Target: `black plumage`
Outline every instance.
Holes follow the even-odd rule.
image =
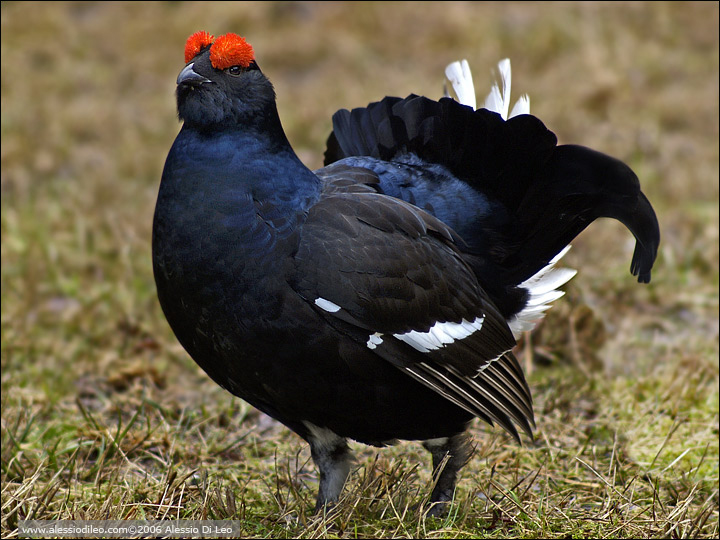
[[[159,300],[173,331],[194,360],[220,385],[280,421],[308,441],[321,476],[317,507],[337,500],[349,470],[348,438],[379,447],[399,439],[425,441],[436,469],[446,454],[451,455],[432,495],[436,514],[451,497],[457,473],[469,457],[466,427],[475,416],[500,425],[519,440],[516,426],[531,435],[533,417],[531,393],[512,350],[515,343],[513,321],[534,302],[527,280],[542,271],[573,237],[599,216],[613,217],[628,225],[638,241],[631,271],[648,282],[659,239],[657,220],[632,171],[617,160],[581,147],[556,145],[556,137],[536,118],[526,114],[506,121],[492,111],[474,110],[447,98],[436,102],[423,97],[387,98],[366,108],[337,112],[325,155],[327,167],[312,172],[299,161],[282,131],[272,86],[249,53],[253,50],[233,33],[216,39],[197,34],[188,41],[186,64],[178,79],[178,113],[184,123],[165,163],[153,225],[153,262]]]

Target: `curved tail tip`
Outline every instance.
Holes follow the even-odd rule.
[[[637,277],[639,283],[649,283],[651,280],[651,270],[655,259],[655,255],[651,253],[651,250],[646,250],[639,244],[637,244],[633,257],[630,270],[632,275]]]

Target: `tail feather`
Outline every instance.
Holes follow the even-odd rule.
[[[518,100],[514,106],[509,116],[511,118],[523,114],[530,114],[530,99],[527,94],[523,94]]]
[[[649,283],[651,279],[651,269],[657,255],[660,236],[659,228],[655,212],[646,196],[641,191],[638,196],[637,205],[634,212],[625,212],[622,216],[617,218],[630,230],[636,239],[636,245],[634,251],[630,270],[633,276],[637,276],[640,283]]]
[[[511,67],[510,60],[506,58],[498,62],[498,70],[501,80],[502,90],[496,81],[484,102],[484,108],[497,113],[505,120],[523,114],[530,114],[530,99],[527,94],[523,94],[514,105],[512,111],[508,114],[511,92]],[[445,72],[446,78],[450,81],[459,102],[476,109],[476,99],[472,76],[467,60],[463,59],[462,61],[455,61],[447,66]],[[450,97],[446,89],[444,96]]]
[[[660,237],[659,225],[654,210],[640,188],[639,180],[633,171],[621,161],[585,147],[573,145],[562,145],[556,149],[544,170],[544,174],[527,194],[517,213],[530,229],[535,223],[543,225],[543,229],[536,228],[528,238],[525,255],[531,257],[534,250],[533,242],[546,242],[555,237],[554,245],[560,249],[596,219],[604,217],[618,220],[626,226],[637,240],[630,271],[642,284],[650,281],[652,267],[656,258]]]
[[[511,67],[510,60],[506,58],[502,60],[498,63],[498,68],[501,80],[502,91],[497,83],[494,84],[485,100],[484,108],[491,111],[496,112],[504,119],[508,118],[511,88]]]
[[[498,290],[498,298],[517,304],[508,290],[537,276],[581,232],[598,217],[616,218],[629,229],[637,241],[629,271],[643,283],[649,282],[660,239],[658,222],[652,207],[641,190],[637,177],[627,165],[611,157],[580,146],[570,145],[557,146],[557,138],[540,120],[529,114],[529,97],[523,95],[509,113],[511,82],[510,60],[505,59],[498,64],[500,84],[495,84],[485,101],[485,108],[473,112],[476,97],[467,61],[451,63],[445,70],[460,103],[446,97],[436,101],[412,95],[404,99],[389,98],[352,111],[340,110],[333,117],[334,129],[328,140],[325,164],[348,158],[348,165],[369,168],[379,176],[379,190],[421,206],[456,230],[465,241],[470,262],[478,275]],[[360,156],[393,162],[393,166],[365,159]],[[418,164],[424,172],[418,174]]]
[[[569,281],[578,272],[568,268],[554,268],[556,264],[570,249],[569,244],[550,261],[548,265],[518,286],[527,291],[526,305],[521,310],[513,315],[509,321],[510,328],[515,338],[519,338],[522,332],[533,330],[537,322],[544,317],[544,312],[551,307],[550,303],[564,295],[564,291],[557,289]]]
[[[476,109],[476,102],[475,91],[473,83],[472,76],[467,60],[452,62],[446,67],[445,74],[447,78],[450,82],[460,103]]]

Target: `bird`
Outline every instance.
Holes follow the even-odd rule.
[[[401,441],[419,441],[431,454],[434,481],[428,515],[441,516],[452,500],[460,471],[474,450],[468,429],[475,418],[504,429],[520,444],[522,431],[530,440],[535,423],[530,387],[513,352],[518,337],[534,325],[576,271],[556,266],[573,239],[598,217],[611,217],[623,223],[637,240],[630,270],[640,283],[649,283],[660,240],[658,220],[632,169],[618,159],[579,145],[558,145],[556,135],[530,112],[526,96],[509,112],[509,63],[500,63],[504,89],[494,88],[483,107],[477,108],[467,61],[451,64],[446,72],[458,97],[386,97],[362,107],[335,111],[321,169],[309,170],[294,152],[281,124],[273,85],[258,65],[252,45],[235,33],[214,36],[201,30],[187,38],[184,64],[176,81],[177,112],[182,125],[164,164],[153,220],[152,260],[159,304],[173,332],[188,354],[218,385],[289,428],[307,442],[320,478],[315,508],[318,513],[338,502],[354,461],[349,440],[380,448]]]

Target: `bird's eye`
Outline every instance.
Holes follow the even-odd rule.
[[[240,75],[243,71],[243,68],[239,66],[232,66],[228,68],[227,67],[226,72],[231,75],[236,76]]]

